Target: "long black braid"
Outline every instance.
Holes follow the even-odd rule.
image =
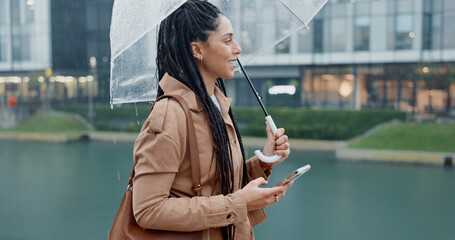
[[[192,90],[202,103],[209,120],[214,145],[213,148],[216,155],[217,166],[216,170],[217,182],[219,182],[221,193],[225,195],[233,193],[234,187],[234,173],[231,147],[229,142],[229,136],[223,119],[219,111],[208,94],[204,82],[193,55],[190,45],[191,42],[199,40],[203,42],[207,42],[210,32],[208,31],[215,31],[219,23],[219,16],[222,14],[218,8],[206,1],[189,0],[161,22],[158,37],[157,47],[158,54],[156,59],[158,78],[159,80],[167,73],[185,85]],[[241,148],[243,160],[245,161],[245,154],[243,145],[235,119],[231,109],[229,109],[229,114],[233,122],[237,137]],[[234,227],[231,225],[222,228],[222,235],[225,240],[234,238]],[[246,164],[243,165],[242,187],[246,185],[248,180],[246,168]],[[216,84],[226,95],[224,84],[222,79],[218,79]],[[158,97],[165,93],[158,86]]]

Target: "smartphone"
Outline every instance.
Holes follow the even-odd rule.
[[[300,168],[299,168],[294,171],[289,175],[281,181],[274,186],[280,186],[284,185],[290,181],[293,180],[295,180],[305,173],[312,168],[311,167],[309,164],[304,166]]]

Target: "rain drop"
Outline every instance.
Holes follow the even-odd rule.
[[[120,181],[120,174],[118,170],[118,181]]]
[[[116,137],[114,137],[114,144],[116,144]]]
[[[136,102],[134,102],[135,109],[136,113],[136,118],[138,116],[138,112]]]
[[[137,125],[140,125],[140,121],[138,119],[137,121]]]

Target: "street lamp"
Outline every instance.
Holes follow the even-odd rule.
[[[95,81],[96,77],[96,70],[97,62],[96,57],[92,56],[93,57],[90,57],[89,63],[92,75],[93,75],[93,79],[90,83],[90,81],[87,81],[88,99],[88,111],[87,116],[89,120],[91,130],[93,130],[93,121],[95,116],[95,112],[93,106],[93,100],[90,86],[93,81]]]
[[[51,68],[49,68],[45,70],[45,75],[46,79],[45,80],[45,91],[44,108],[44,112],[48,113],[49,112],[51,111],[51,101],[50,80],[52,76],[53,73]]]
[[[425,80],[429,86],[429,88],[431,88],[429,92],[429,100],[428,98],[429,104],[429,109],[428,109],[430,114],[434,113],[433,112],[432,100],[433,88],[433,82],[432,82],[431,87],[429,81],[432,81],[431,76],[429,76],[430,68],[425,66],[425,67],[422,68],[422,72],[423,70]]]

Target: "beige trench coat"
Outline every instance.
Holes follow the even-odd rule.
[[[219,186],[215,186],[216,159],[212,148],[213,144],[208,118],[204,112],[202,104],[191,90],[167,73],[159,83],[165,94],[177,94],[183,97],[190,108],[196,132],[200,162],[202,189],[202,196],[194,197],[189,154],[187,147],[187,130],[185,114],[179,103],[172,99],[162,99],[156,103],[153,110],[145,122],[134,146],[134,159],[137,163],[135,170],[133,197],[133,207],[134,215],[139,225],[144,228],[177,231],[192,231],[203,230],[203,239],[222,239],[220,227],[232,224],[236,226],[235,239],[254,239],[252,227],[257,225],[266,220],[265,210],[261,209],[247,212],[245,197],[240,193],[243,171],[243,163],[241,151],[235,132],[233,124],[228,114],[231,99],[224,96],[220,89],[215,88],[215,94],[220,104],[223,116],[229,136],[233,157],[233,165],[235,173],[234,193],[224,196],[219,192]],[[246,161],[249,181],[263,176],[267,181],[270,171],[264,173],[256,156]]]

